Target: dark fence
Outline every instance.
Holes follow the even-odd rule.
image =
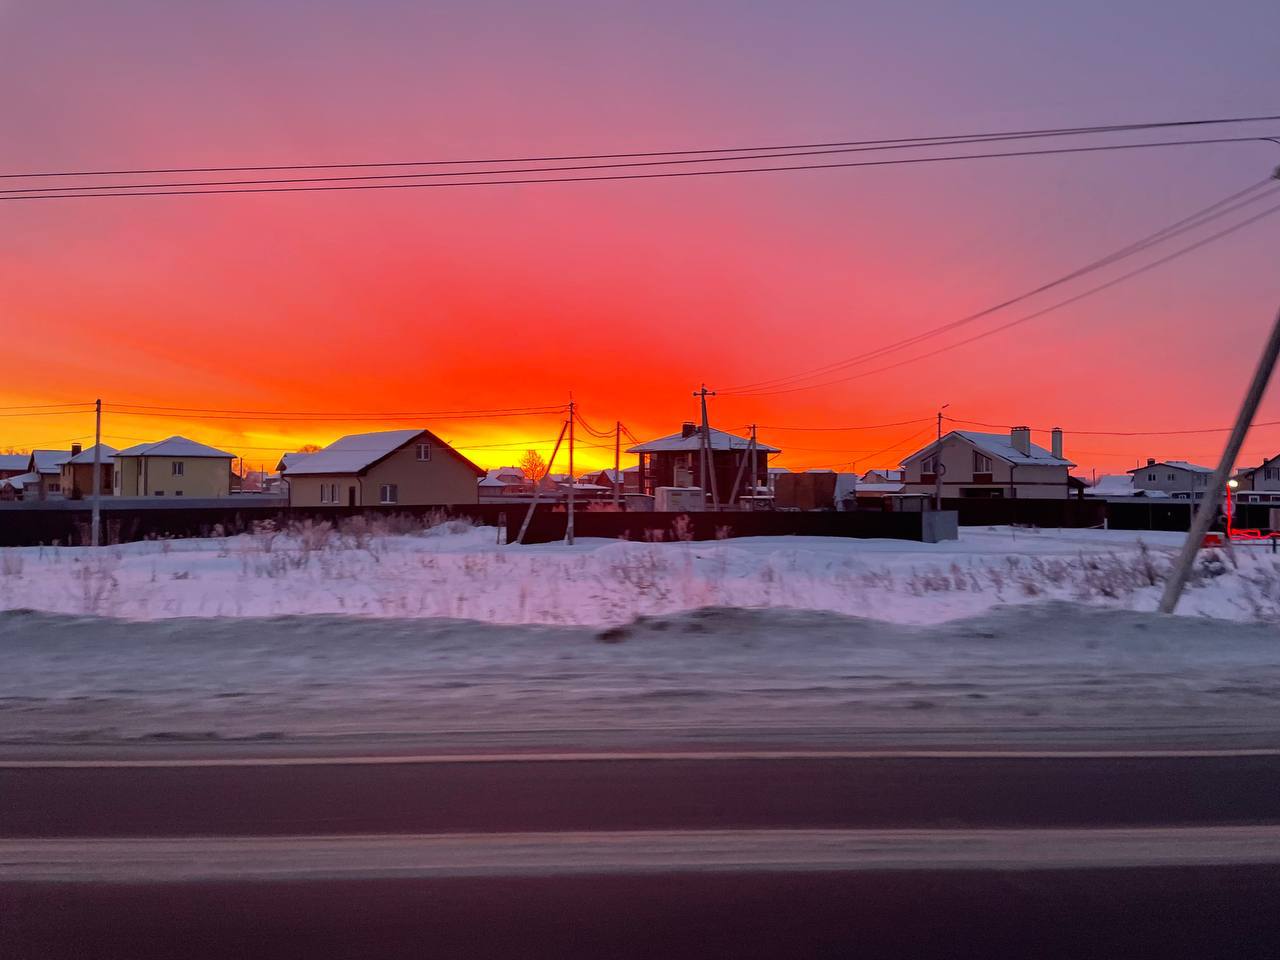
[[[758,512],[633,512],[586,512],[574,515],[576,537],[623,538],[635,541],[658,540],[708,540],[737,537],[798,535],[861,538],[886,538],[921,541],[925,538],[924,514],[919,513],[896,513],[875,511],[823,512],[762,511]],[[539,507],[525,536],[525,543],[543,543],[563,540],[566,534],[567,515],[563,512],[545,512]],[[507,514],[508,542],[515,542],[524,514],[520,512]]]
[[[353,516],[422,518],[442,514],[452,517],[464,517],[485,525],[501,525],[514,515],[522,516],[526,506],[501,504],[364,507],[290,507],[275,503],[250,503],[174,507],[168,504],[140,506],[103,505],[101,513],[104,543],[120,543],[151,539],[228,536],[252,531],[258,524],[273,523],[280,526],[307,520],[339,522]],[[89,542],[91,511],[84,501],[62,501],[50,504],[24,505],[0,509],[0,546],[32,546],[44,544],[80,545]]]
[[[1189,531],[1193,507],[1189,501],[1159,500],[1106,501],[1108,527],[1112,529],[1129,530]]]
[[[1074,528],[1101,527],[1107,518],[1107,505],[1104,501],[1071,499],[986,499],[948,498],[943,501],[944,509],[957,511],[961,526],[987,526],[1020,525],[1048,528]]]

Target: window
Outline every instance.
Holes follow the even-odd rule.
[[[418,461],[423,462],[431,461],[431,445],[428,443],[418,443],[416,449],[416,457]]]
[[[1147,480],[1151,482],[1155,482],[1157,478],[1156,474],[1153,472],[1149,472],[1147,475]]]
[[[973,453],[973,472],[976,474],[990,474],[992,471],[992,463],[991,458],[976,451]]]
[[[338,503],[338,496],[337,483],[329,483],[329,502],[336,504]]]
[[[921,469],[922,474],[933,474],[935,471],[935,457],[929,457],[922,460]]]
[[[1280,468],[1267,467],[1265,470],[1265,479],[1269,481],[1280,480]]]
[[[325,483],[321,483],[319,493],[319,499],[321,504],[329,503],[329,485]]]
[[[1167,480],[1172,482],[1176,480],[1176,474],[1171,472],[1167,474]]]
[[[61,486],[59,482],[54,481],[49,483],[49,493],[61,493]]]
[[[174,492],[174,496],[181,496],[183,495],[183,491],[181,490],[175,490]]]
[[[384,504],[392,504],[398,502],[398,486],[395,484],[382,484],[380,488],[380,502]]]
[[[164,491],[162,490],[156,490],[152,492],[154,496],[164,496]]]
[[[171,476],[176,477],[180,477],[184,476],[184,461],[173,461],[171,464]]]

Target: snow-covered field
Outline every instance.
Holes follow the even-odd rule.
[[[501,546],[495,529],[445,525],[414,536],[340,535],[322,526],[290,534],[263,533],[232,538],[141,542],[97,550],[62,547],[0,549],[0,610],[22,609],[146,620],[181,617],[254,617],[301,614],[410,618],[448,617],[499,623],[603,625],[711,606],[817,610],[906,624],[935,623],[982,613],[1000,605],[1062,600],[1117,609],[1155,610],[1162,579],[1181,534],[1086,530],[962,529],[960,541],[930,545],[886,540],[792,537],[653,543],[582,539],[575,545]],[[1234,620],[1280,620],[1280,559],[1262,545],[1249,545],[1228,554],[1205,553],[1178,613]]]
[[[36,548],[0,551],[0,649],[0,743],[404,739],[431,744],[647,744],[714,740],[761,743],[1019,743],[1280,745],[1280,572],[1269,551],[1238,549],[1234,558],[1207,552],[1177,618],[1151,612],[1178,535],[966,528],[959,541],[937,545],[809,537],[654,543],[581,541],[576,545],[498,546],[496,530],[445,525],[417,535],[336,534],[321,528],[225,539],[141,543],[100,549]]]

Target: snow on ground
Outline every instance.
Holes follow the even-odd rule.
[[[1115,609],[1155,610],[1164,573],[1183,535],[1157,532],[964,528],[958,541],[937,544],[810,537],[747,538],[705,542],[628,542],[582,538],[576,545],[499,546],[497,529],[446,524],[416,535],[376,536],[367,531],[340,535],[323,526],[226,538],[142,542],[99,549],[55,547],[0,549],[0,610],[30,610],[148,620],[182,617],[257,617],[302,614],[408,618],[460,618],[495,623],[606,625],[711,606],[816,610],[905,624],[938,623],[982,613],[1001,605],[1063,600]],[[1235,548],[1234,557],[1206,551],[1178,613],[1234,620],[1280,620],[1280,561],[1262,544]]]

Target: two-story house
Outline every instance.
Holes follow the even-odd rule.
[[[1238,485],[1236,493],[1237,500],[1242,503],[1280,504],[1280,454],[1263,461],[1258,467],[1240,469],[1235,478]]]
[[[1059,428],[1052,431],[1052,449],[1048,450],[1031,442],[1031,429],[1019,425],[1006,435],[960,430],[952,431],[903,460],[903,494],[930,495],[938,489],[940,478],[942,498],[1014,498],[1067,499],[1075,490],[1068,471],[1075,465],[1062,455],[1063,435]]]
[[[1208,489],[1208,483],[1213,472],[1212,468],[1181,460],[1159,461],[1149,457],[1146,465],[1127,471],[1133,478],[1134,491],[1160,491],[1175,499],[1198,500],[1203,498]]]

